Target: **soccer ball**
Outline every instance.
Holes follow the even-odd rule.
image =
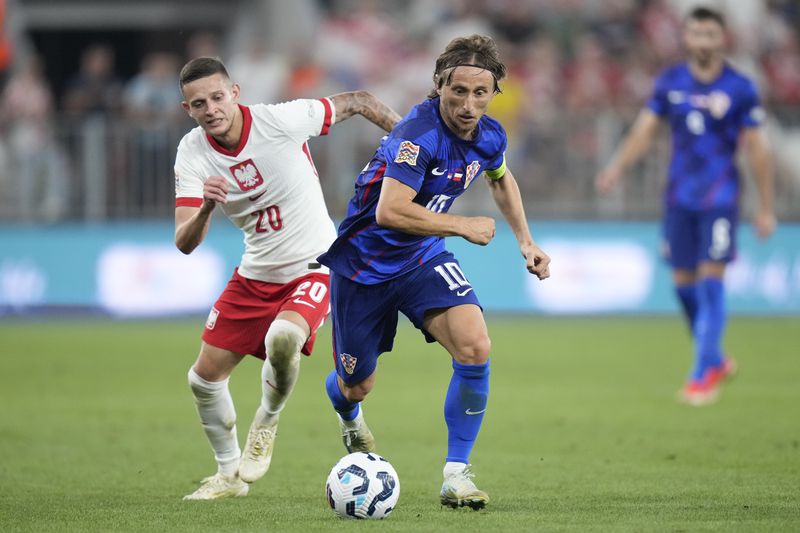
[[[396,471],[388,461],[379,455],[369,452],[356,452],[345,456],[336,463],[329,474],[326,485],[326,491],[328,503],[335,513],[342,517],[364,519],[382,519],[388,516],[397,504],[400,492],[400,484]]]

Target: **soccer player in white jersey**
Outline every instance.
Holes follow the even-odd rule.
[[[199,488],[183,499],[204,500],[247,495],[249,484],[263,476],[269,468],[280,413],[297,380],[301,352],[310,355],[317,331],[329,311],[329,272],[315,260],[337,236],[327,211],[317,175],[307,144],[308,137],[327,134],[331,125],[359,113],[388,132],[402,117],[365,91],[343,93],[316,100],[297,100],[282,104],[243,106],[238,103],[241,88],[230,79],[221,60],[205,57],[187,62],[179,76],[184,100],[181,105],[200,126],[187,133],[178,146],[175,167],[176,191],[176,247],[188,255],[204,240],[216,205],[244,234],[245,250],[240,265],[208,315],[199,355],[187,375],[200,419],[218,463],[218,473],[203,480]],[[235,425],[236,414],[228,386],[230,373],[247,354],[265,359],[262,369],[262,399],[250,428],[244,449],[240,454]]]

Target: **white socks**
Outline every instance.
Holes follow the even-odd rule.
[[[457,462],[446,462],[443,470],[443,474],[445,478],[461,473],[465,469],[467,465],[465,463]]]
[[[290,321],[279,319],[272,323],[265,338],[265,345],[267,357],[262,367],[262,388],[263,392],[261,404],[256,413],[254,424],[261,425],[270,425],[283,408],[294,387],[299,375],[300,355],[300,350],[306,341],[307,337],[304,330],[298,325]]]
[[[203,379],[191,368],[188,373],[188,380],[195,399],[196,408],[204,430],[214,452],[220,474],[227,476],[232,476],[237,472],[240,455],[240,450],[235,427],[236,414],[228,386],[228,379],[217,382],[210,382]]]

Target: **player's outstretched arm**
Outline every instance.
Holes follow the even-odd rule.
[[[621,180],[626,171],[637,161],[641,158],[650,146],[660,123],[660,118],[656,113],[646,107],[640,113],[631,129],[605,168],[598,173],[595,179],[595,187],[602,195],[610,192]]]
[[[504,175],[497,179],[488,179],[489,186],[496,204],[509,224],[519,244],[520,250],[526,261],[526,266],[529,272],[536,275],[540,279],[547,279],[550,274],[549,269],[550,259],[548,255],[541,250],[532,238],[528,225],[518,185],[511,171],[507,167]]]
[[[418,204],[412,202],[418,192],[396,179],[384,177],[376,211],[376,221],[380,226],[403,232],[417,235],[436,236],[460,236],[473,243],[483,245],[489,244],[495,233],[495,221],[488,217],[467,217],[442,213],[435,213]]]
[[[329,97],[333,102],[335,109],[335,123],[339,123],[351,117],[356,114],[360,114],[370,121],[389,133],[402,118],[399,114],[376,97],[367,91],[363,90],[358,91],[340,93]]]
[[[776,219],[773,209],[773,182],[774,168],[767,138],[763,127],[744,128],[743,135],[744,146],[749,164],[754,174],[759,195],[759,207],[754,222],[758,236],[763,239],[769,237],[773,232],[776,226]]]
[[[203,189],[203,204],[199,207],[178,206],[175,211],[175,222],[176,226],[175,237],[176,247],[183,253],[188,255],[202,242],[209,230],[211,215],[217,202],[227,203],[228,183],[220,176],[211,176],[205,181]]]

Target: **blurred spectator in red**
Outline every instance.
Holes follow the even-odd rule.
[[[653,0],[644,8],[639,17],[639,24],[642,40],[652,48],[661,64],[664,65],[678,60],[681,56],[682,44],[681,46],[682,26],[681,21],[671,6],[664,0]]]
[[[796,32],[789,32],[780,46],[768,52],[763,59],[763,65],[768,82],[770,98],[775,104],[794,105],[800,104],[800,46]]]
[[[6,0],[0,0],[0,90],[1,92],[10,74],[13,54],[12,42],[9,31],[7,28],[7,9]]]
[[[15,203],[20,219],[38,222],[51,222],[63,215],[67,205],[66,164],[63,152],[56,143],[53,134],[53,97],[45,79],[39,58],[34,56],[23,64],[18,64],[16,71],[10,78],[0,98],[0,122],[8,145],[13,178],[9,185],[17,189]]]
[[[576,45],[574,58],[567,65],[565,71],[566,97],[566,105],[568,109],[578,111],[595,111],[600,108],[614,104],[621,87],[622,73],[619,67],[609,59],[595,37],[586,34],[578,38]]]
[[[535,123],[546,125],[556,121],[562,104],[561,99],[563,90],[561,64],[561,52],[556,42],[548,37],[543,37],[525,46],[521,54],[521,59],[516,65],[512,66],[512,70],[521,80],[526,96],[523,102],[522,110],[527,119]]]
[[[97,113],[105,115],[113,115],[121,110],[121,99],[122,83],[116,76],[114,72],[114,52],[110,47],[102,44],[96,44],[88,48],[82,53],[79,72],[68,82],[63,99],[63,109],[70,115],[81,117]]]

